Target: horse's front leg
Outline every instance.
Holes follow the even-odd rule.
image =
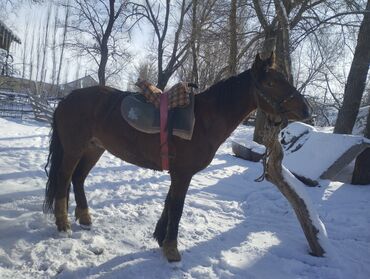
[[[183,174],[171,173],[171,184],[169,192],[167,196],[164,211],[165,214],[167,210],[167,221],[164,240],[163,241],[163,252],[165,256],[169,262],[180,261],[181,257],[177,247],[177,241],[179,224],[181,217],[183,209],[185,198],[192,176],[193,175]],[[159,222],[163,222],[160,226],[161,230],[163,230],[166,221],[162,213],[162,216]]]
[[[156,225],[155,230],[153,234],[153,236],[157,241],[159,246],[161,247],[163,246],[163,242],[166,236],[168,219],[168,204],[169,204],[171,188],[170,189],[166,198],[164,208],[162,212],[161,216],[158,221]]]

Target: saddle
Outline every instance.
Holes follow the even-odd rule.
[[[144,133],[155,134],[160,133],[160,96],[163,94],[161,90],[148,82],[139,80],[136,84],[142,89],[142,94],[133,93],[128,95],[122,100],[121,107],[121,113],[123,118],[134,128]],[[193,130],[195,124],[194,109],[194,93],[190,92],[190,89],[187,83],[179,83],[174,86],[165,93],[168,94],[168,122],[167,124],[169,135],[173,135],[189,141],[192,138]]]

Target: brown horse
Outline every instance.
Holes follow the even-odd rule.
[[[149,169],[161,170],[160,139],[159,134],[148,134],[135,130],[121,117],[120,106],[122,99],[130,93],[120,91],[107,87],[99,86],[76,90],[60,102],[54,113],[53,128],[50,144],[50,151],[48,160],[50,164],[43,212],[54,211],[58,231],[66,231],[70,229],[67,212],[70,182],[72,182],[76,201],[75,215],[81,226],[91,226],[91,221],[84,189],[84,181],[105,150],[127,162]],[[181,261],[177,246],[178,227],[182,213],[185,198],[192,176],[209,165],[219,147],[242,121],[258,107],[268,113],[284,115],[290,119],[300,120],[309,117],[309,108],[303,96],[278,72],[274,68],[273,55],[268,59],[262,61],[258,54],[252,68],[238,75],[219,82],[195,97],[195,113],[196,121],[191,141],[175,137],[170,139],[170,170],[171,184],[165,202],[163,211],[154,231],[154,236],[168,261]]]

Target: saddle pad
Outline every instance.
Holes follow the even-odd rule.
[[[134,128],[145,133],[155,134],[160,132],[160,116],[159,109],[155,107],[152,103],[147,103],[145,97],[140,94],[130,94],[123,98],[121,105],[121,113],[123,118]],[[194,108],[194,94],[190,93],[190,102],[189,106],[182,108],[179,107],[169,110],[168,119],[168,125],[170,133],[183,139],[189,140],[191,139],[195,123]],[[172,127],[172,133],[170,132]]]
[[[189,94],[191,90],[187,82],[179,82],[166,91],[169,97],[168,108],[170,109],[178,107],[187,107],[190,103],[190,98]],[[135,84],[141,89],[141,94],[143,94],[148,102],[153,103],[156,108],[159,108],[160,104],[160,97],[163,91],[161,90],[149,82],[148,81],[139,79]]]

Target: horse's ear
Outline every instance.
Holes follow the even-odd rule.
[[[265,72],[270,68],[274,67],[275,63],[275,55],[272,51],[270,57],[264,60],[262,60],[259,53],[256,56],[254,63],[252,67],[254,71],[258,74]]]
[[[276,58],[275,53],[276,52],[272,51],[269,58],[268,57],[267,63],[269,67],[273,68],[275,65]]]
[[[260,58],[260,54],[258,52],[255,59],[255,60],[252,67],[253,69],[256,73],[260,73],[260,72],[264,71],[264,61]]]

